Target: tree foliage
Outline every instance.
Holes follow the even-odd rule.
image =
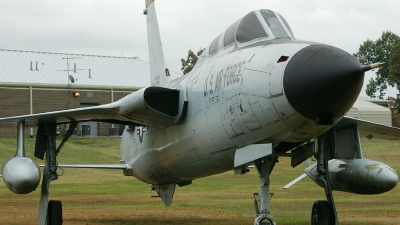
[[[196,54],[191,50],[188,51],[188,55],[186,59],[186,60],[182,58],[181,60],[182,66],[182,68],[181,69],[184,75],[190,72],[194,67],[197,62],[198,58],[202,53],[205,50],[201,48],[199,49],[201,50],[197,51],[197,54]]]
[[[389,62],[389,75],[388,79],[394,82],[394,86],[395,84],[400,92],[400,77],[399,79],[400,73],[400,40],[399,40],[392,46],[391,50]]]
[[[400,100],[399,98],[389,97],[387,99],[389,102],[389,108],[391,109],[392,117],[392,126],[396,127],[400,127],[400,117],[399,110]]]
[[[382,32],[382,36],[375,41],[368,39],[360,46],[358,51],[354,55],[362,64],[366,65],[379,62],[386,62],[376,71],[376,77],[370,79],[366,89],[366,94],[373,98],[379,97],[377,98],[383,99],[386,90],[388,85],[395,86],[400,90],[400,44],[400,37],[397,35],[389,31]]]

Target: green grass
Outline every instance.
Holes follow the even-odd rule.
[[[64,224],[124,224],[128,225],[149,224],[252,224],[255,216],[253,205],[253,193],[258,191],[259,182],[257,172],[253,169],[247,175],[233,175],[233,171],[195,180],[191,186],[177,187],[172,205],[167,209],[159,198],[151,198],[156,193],[150,191],[150,185],[141,182],[131,177],[125,177],[120,170],[64,169],[64,175],[52,183],[50,189],[50,199],[60,199],[63,203]],[[271,205],[272,214],[275,218],[278,224],[309,224],[311,207],[315,200],[324,199],[324,190],[307,178],[288,190],[283,190],[282,187],[302,173],[303,164],[292,170],[289,158],[280,158],[280,162],[276,165],[271,178],[271,190],[274,194]],[[396,188],[390,192],[381,195],[365,196],[339,192],[334,192],[340,225],[365,224],[400,224],[400,187]],[[59,164],[100,163],[119,164],[119,138],[72,138],[66,144],[58,158]],[[27,195],[17,195],[10,192],[1,181],[0,188],[0,224],[35,224],[36,220],[40,193],[39,189]],[[362,140],[364,157],[384,162],[400,172],[400,143],[396,141],[368,140]],[[8,158],[15,154],[16,140],[12,139],[2,139],[0,143],[0,165]],[[26,149],[28,156],[33,156],[34,139],[26,139]],[[39,165],[44,163],[40,160],[36,160]]]

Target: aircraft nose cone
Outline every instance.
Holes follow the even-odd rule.
[[[342,50],[331,46],[319,44],[315,44],[304,48],[292,56],[286,67],[284,74],[283,83],[285,93],[289,102],[295,110],[307,118],[314,120],[316,124],[325,125],[331,125],[337,119],[344,115],[351,107],[358,96],[363,84],[364,73],[361,70],[361,65],[353,56]]]

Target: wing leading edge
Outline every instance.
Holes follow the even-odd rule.
[[[155,127],[167,127],[173,125],[177,116],[182,114],[179,110],[183,108],[179,106],[183,104],[184,99],[180,98],[180,90],[157,87],[147,87],[132,93],[116,102],[98,106],[50,112],[4,118],[0,119],[0,129],[14,129],[19,121],[25,121],[25,126],[29,127],[36,126],[41,123],[47,123],[64,124],[73,121],[81,122],[86,121],[95,121],[131,125],[141,125]]]
[[[358,119],[356,118],[347,117],[345,116],[335,125],[335,129],[341,129],[355,125],[357,124],[360,135],[360,137],[374,138],[390,140],[400,140],[400,128],[385,125],[372,122]]]

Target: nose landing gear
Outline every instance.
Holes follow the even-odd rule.
[[[254,225],[276,225],[274,218],[270,214],[270,195],[271,197],[270,190],[270,175],[273,169],[275,164],[277,161],[277,157],[269,157],[262,159],[258,159],[254,161],[255,166],[259,174],[260,182],[260,191],[254,194],[255,200],[254,204],[257,217],[254,221]],[[256,198],[258,195],[258,199]],[[260,203],[258,206],[258,202]]]

